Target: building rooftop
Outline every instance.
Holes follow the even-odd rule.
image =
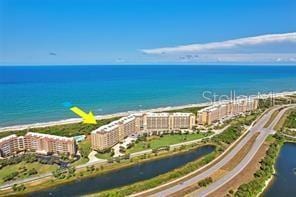
[[[135,120],[135,118],[139,116],[143,116],[143,113],[137,113],[124,117],[123,117],[118,120],[112,122],[106,125],[104,125],[91,132],[92,133],[104,133],[109,132],[113,130],[118,128],[120,124],[126,124],[134,120]],[[160,113],[156,113],[150,112],[145,114],[148,117],[169,117],[170,115],[170,113],[164,113],[166,112]],[[171,115],[176,116],[180,116],[187,117],[194,114],[190,113],[185,113],[177,112],[175,113],[171,113]]]
[[[187,113],[178,112],[171,114],[174,116],[185,116],[186,117],[191,116],[194,114],[192,113]]]
[[[13,135],[10,135],[0,139],[0,143],[5,141],[8,140],[18,137],[17,136],[16,134],[11,134]]]
[[[125,117],[124,117],[118,120],[118,122],[125,124],[134,120],[135,120],[135,116],[134,115],[130,115]]]
[[[169,117],[169,113],[154,113],[150,112],[146,114],[148,118],[149,117]]]
[[[216,103],[212,105],[207,107],[200,110],[199,111],[198,113],[201,113],[205,111],[214,111],[218,109],[220,108],[218,107],[228,106],[226,105],[233,104],[237,105],[245,102],[251,103],[254,102],[255,99],[251,99],[247,98],[248,99],[241,99],[230,101],[225,101],[218,103]]]
[[[72,141],[75,140],[71,137],[66,137],[53,135],[40,133],[30,132],[29,132],[24,136],[30,136],[44,138],[48,138],[58,140],[68,141]]]

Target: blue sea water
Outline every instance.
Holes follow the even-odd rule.
[[[219,65],[215,66],[167,65],[162,65],[144,66],[139,66],[6,66],[0,67],[0,126],[4,126],[63,119],[76,117],[68,108],[69,105],[75,105],[87,110],[91,110],[96,114],[104,114],[132,110],[153,108],[157,107],[179,105],[206,101],[202,97],[202,91],[210,91],[220,94],[230,94],[231,89],[235,91],[237,95],[242,94],[255,94],[259,91],[265,93],[272,91],[276,92],[296,90],[296,67],[292,66],[223,66]]]

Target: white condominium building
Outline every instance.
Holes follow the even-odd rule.
[[[104,150],[110,148],[129,135],[135,133],[142,131],[150,132],[155,131],[167,131],[183,129],[191,129],[195,124],[195,118],[194,114],[190,113],[136,113],[122,118],[107,125],[105,125],[91,132],[91,140],[92,148],[96,150]]]

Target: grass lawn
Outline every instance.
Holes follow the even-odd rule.
[[[75,167],[86,163],[90,160],[87,158],[85,158],[81,157],[80,159],[71,164],[71,166],[75,166]]]
[[[134,146],[127,150],[127,153],[132,153],[142,151],[148,149],[156,149],[162,147],[180,143],[194,140],[199,139],[200,139],[207,136],[207,134],[199,133],[195,133],[193,134],[185,134],[179,135],[181,134],[175,134],[171,135],[169,134],[162,137],[157,136],[153,136],[148,138],[148,141],[141,141],[135,144]]]
[[[108,153],[97,153],[95,156],[100,159],[108,159],[112,157],[110,152],[106,152]]]
[[[148,147],[149,142],[139,141],[139,142],[135,144],[130,148],[126,150],[126,153],[133,153],[142,151],[147,149],[151,149]]]
[[[57,169],[59,167],[56,165],[51,165],[41,164],[37,162],[32,163],[28,163],[22,162],[17,164],[6,166],[0,170],[0,183],[3,183],[3,177],[7,176],[7,175],[12,173],[18,171],[20,167],[26,167],[28,171],[29,170],[34,168],[37,170],[38,174],[42,174],[46,173],[51,172]],[[21,175],[19,178],[24,178],[29,177],[22,174]]]
[[[236,117],[227,124],[227,125],[236,124],[241,124],[239,123],[247,124],[247,123],[251,124],[258,116],[259,115],[261,114],[257,112],[254,113],[249,115]]]
[[[78,149],[82,157],[87,158],[91,151],[91,142],[90,137],[87,137],[86,140],[82,141],[83,142],[78,143]]]

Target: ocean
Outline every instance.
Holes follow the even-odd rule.
[[[296,91],[296,66],[226,66],[218,65],[214,66],[176,65],[145,65],[137,66],[117,65],[114,66],[0,66],[0,126],[6,126],[57,120],[77,117],[68,108],[73,105],[80,107],[86,111],[91,110],[97,115],[133,110],[146,109],[167,106],[171,106],[203,102],[207,101],[202,95],[206,90],[219,95],[230,95],[230,91],[235,91],[237,95],[247,95],[260,93],[291,91]]]

